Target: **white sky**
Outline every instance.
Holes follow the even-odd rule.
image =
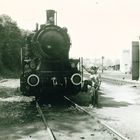
[[[140,0],[0,0],[0,14],[5,14],[9,15],[12,19],[16,21],[19,27],[24,29],[35,30],[35,23],[37,22],[40,24],[45,23],[46,19],[45,10],[48,9],[53,9],[57,11],[58,15],[58,25],[67,27],[72,41],[71,56],[82,57],[80,56],[87,57],[96,57],[100,58],[101,56],[105,56],[105,58],[119,58],[121,53],[123,49],[131,49],[131,40],[138,40],[140,33]]]

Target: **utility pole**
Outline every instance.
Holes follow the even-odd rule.
[[[102,74],[103,72],[103,64],[104,56],[102,56]]]

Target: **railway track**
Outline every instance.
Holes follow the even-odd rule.
[[[65,99],[67,100],[79,110],[83,111],[84,112],[89,115],[89,116],[95,120],[108,130],[114,135],[115,135],[123,140],[130,140],[124,136],[120,133],[118,132],[107,124],[95,117],[88,111],[82,107],[80,106],[70,99],[68,97],[64,96]]]
[[[70,99],[68,97],[64,96],[65,99],[73,106],[77,109],[85,113],[92,118],[98,123],[102,125],[103,127],[104,128],[112,134],[114,135],[112,136],[118,136],[116,137],[122,140],[130,140],[124,136],[120,133],[118,132],[114,129],[105,123],[94,116],[88,111],[82,107],[80,106]],[[45,129],[48,135],[49,139],[50,140],[57,140],[57,138],[54,134],[54,133],[47,122],[47,121],[40,106],[38,102],[36,100],[36,107],[38,112],[42,119],[43,123],[45,127]]]
[[[36,107],[38,112],[41,117],[45,127],[46,132],[47,131],[49,138],[49,140],[57,140],[52,130],[49,126],[43,113],[41,107],[40,107],[38,102],[36,100]]]

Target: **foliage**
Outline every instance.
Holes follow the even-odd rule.
[[[0,74],[5,75],[9,75],[9,73],[19,73],[20,69],[20,49],[24,44],[24,37],[21,30],[18,27],[15,21],[12,20],[9,16],[5,15],[0,15]]]

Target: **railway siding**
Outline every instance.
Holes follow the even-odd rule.
[[[100,72],[101,76],[103,82],[108,82],[113,84],[122,85],[127,85],[125,84],[135,86],[140,86],[140,81],[132,80],[131,79],[131,75],[130,74],[128,75],[123,74],[119,72],[104,72],[106,73],[101,73]],[[89,73],[85,72],[84,73],[84,80],[89,78]]]
[[[127,84],[135,86],[140,86],[140,81],[134,81],[136,80],[132,81],[134,80],[128,80],[116,78],[112,77],[102,76],[102,81],[108,82],[119,85],[126,85]]]

